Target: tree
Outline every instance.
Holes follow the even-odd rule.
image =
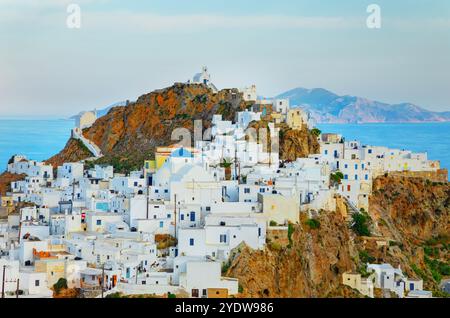
[[[353,223],[352,228],[355,233],[360,236],[371,236],[371,233],[368,226],[369,218],[368,214],[362,213],[356,213],[352,215]]]
[[[336,172],[331,174],[330,177],[332,185],[336,186],[336,185],[340,184],[342,179],[344,179],[344,176],[342,172],[338,171]]]
[[[59,279],[53,286],[53,288],[56,294],[59,294],[61,290],[66,289],[68,288],[67,281],[65,278],[59,278]]]
[[[318,137],[320,136],[322,132],[321,130],[317,128],[313,128],[311,131],[311,132],[314,136]]]
[[[225,178],[226,180],[230,180],[231,178],[231,169],[233,162],[233,160],[232,159],[228,159],[224,158],[221,164],[221,167],[225,169]]]

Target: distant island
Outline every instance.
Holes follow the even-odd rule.
[[[348,95],[340,96],[328,90],[321,88],[306,89],[306,88],[299,87],[287,91],[276,96],[272,99],[289,99],[290,105],[296,107],[300,107],[310,112],[312,119],[317,123],[333,123],[352,124],[375,123],[411,123],[434,122],[450,122],[450,111],[446,112],[434,112],[410,103],[390,104],[361,97]],[[101,117],[105,115],[114,107],[127,105],[127,101],[121,101],[100,109],[97,112],[97,116]],[[266,98],[258,96],[258,98],[264,99]],[[75,118],[76,114],[70,118]]]
[[[290,104],[301,107],[310,112],[313,119],[318,123],[408,123],[431,122],[446,122],[450,121],[450,112],[434,112],[427,110],[422,107],[409,103],[391,104],[375,101],[360,97],[347,95],[341,96],[322,88],[307,89],[298,87],[274,97],[278,99],[282,98],[290,100]]]

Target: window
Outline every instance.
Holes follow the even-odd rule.
[[[96,225],[101,225],[102,224],[102,220],[98,219],[97,221],[96,219]]]
[[[249,192],[250,194],[250,188],[244,188],[244,193],[248,194]]]
[[[35,280],[35,286],[38,287],[40,286],[40,281],[39,280]]]
[[[165,188],[164,193],[168,193],[168,189],[166,189]]]
[[[258,228],[258,237],[262,236],[261,235],[261,228]]]
[[[210,212],[211,211],[211,207],[209,206],[207,206],[206,209],[207,212]]]
[[[194,239],[192,238],[190,238],[189,243],[190,246],[194,246]]]
[[[348,164],[346,164],[345,163],[344,168],[348,168]]]
[[[190,220],[191,222],[195,222],[195,213],[196,212],[192,211],[190,213]]]
[[[226,243],[227,242],[226,237],[226,235],[225,234],[221,234],[220,237],[220,243]]]
[[[365,180],[368,180],[368,175],[366,173],[365,178]]]
[[[180,214],[180,220],[183,221],[184,219],[184,214]]]
[[[161,220],[159,226],[161,228],[163,228],[164,224],[163,220],[162,222]]]
[[[159,190],[157,189],[155,189],[155,193],[158,194],[159,192]]]
[[[347,191],[350,192],[351,190],[351,185],[348,185],[347,187]]]
[[[325,155],[328,155],[328,150],[326,150],[324,151]]]
[[[264,188],[260,188],[260,193],[264,193],[265,191],[265,189]]]
[[[348,175],[346,173],[344,176],[345,181],[346,180],[348,180]]]
[[[372,154],[372,149],[369,149],[368,152],[370,154]]]
[[[358,164],[355,164],[355,170],[359,169],[358,168]]]
[[[355,175],[355,180],[358,180],[358,175]]]
[[[167,214],[167,218],[171,218],[171,214]]]
[[[361,169],[364,170],[365,168],[365,164],[362,164]]]
[[[138,186],[138,182],[134,182],[134,186],[137,187]]]

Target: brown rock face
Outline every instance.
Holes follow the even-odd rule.
[[[237,89],[229,89],[214,93],[207,86],[200,84],[184,84],[178,83],[166,89],[155,91],[139,97],[137,101],[127,106],[115,107],[106,115],[98,119],[93,126],[83,131],[84,136],[96,143],[100,148],[105,156],[99,160],[99,163],[109,163],[114,165],[117,171],[125,171],[141,167],[145,159],[153,158],[155,147],[172,144],[177,140],[171,140],[173,129],[183,127],[193,131],[193,120],[203,120],[203,128],[209,128],[213,114],[222,114],[224,119],[234,119],[236,112],[245,109],[246,105]],[[63,159],[69,151],[65,148],[58,156]]]
[[[19,181],[25,179],[25,175],[12,174],[8,172],[3,172],[5,173],[0,174],[0,195],[5,195],[7,191],[8,192],[11,191],[11,182]]]
[[[306,157],[311,154],[315,154],[320,153],[320,146],[317,140],[317,137],[312,134],[305,126],[303,129],[299,130],[285,129],[287,130],[281,130],[280,135],[280,159],[288,161],[294,161],[300,157]]]
[[[87,158],[92,157],[92,153],[78,140],[71,138],[66,144],[64,148],[61,152],[47,160],[46,163],[50,164],[54,167],[59,166],[66,162],[76,162]]]
[[[370,216],[375,227],[372,231],[373,237],[369,238],[356,236],[345,220],[345,210],[340,203],[338,212],[322,212],[319,217],[320,227],[315,230],[309,229],[302,220],[302,225],[294,225],[290,248],[275,249],[268,247],[263,251],[256,251],[244,246],[232,257],[227,276],[238,278],[243,291],[241,297],[361,297],[357,293],[341,286],[342,272],[350,270],[359,270],[367,260],[362,259],[361,252],[372,258],[369,262],[382,263],[389,263],[396,267],[400,265],[406,276],[414,278],[422,278],[426,289],[436,291],[441,278],[445,278],[445,266],[449,266],[448,245],[450,197],[450,184],[446,182],[432,182],[425,179],[400,176],[384,176],[376,179],[373,186],[374,192],[370,199]],[[383,240],[392,241],[386,246],[381,246],[376,243]]]
[[[324,213],[319,217],[320,229],[312,230],[305,225],[293,225],[294,231],[291,237],[292,243],[291,247],[280,250],[272,250],[267,248],[263,251],[254,251],[247,247],[242,247],[240,252],[231,261],[231,265],[226,275],[238,278],[243,290],[242,297],[325,297],[332,293],[336,294],[340,288],[341,274],[356,267],[354,260],[357,254],[357,250],[353,242],[350,238],[351,234],[343,218],[337,212]]]
[[[434,182],[421,178],[414,178],[398,176],[382,176],[373,181],[373,193],[370,199],[371,213],[374,219],[382,219],[387,223],[392,225],[391,233],[394,237],[406,239],[411,241],[416,240],[423,241],[439,235],[448,235],[450,232],[450,224],[449,220],[450,210],[450,184],[447,182]]]
[[[305,125],[300,129],[296,129],[296,130],[289,128],[286,124],[282,123],[275,126],[279,129],[279,149],[280,159],[286,161],[294,161],[298,158],[304,158],[311,154],[316,154],[320,153],[320,145],[317,139]],[[268,120],[261,120],[250,123],[249,128],[255,129],[258,138],[260,138],[259,133],[260,129],[268,129]],[[270,147],[270,141],[269,139],[267,147]]]

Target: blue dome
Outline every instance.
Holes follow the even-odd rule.
[[[171,157],[178,158],[192,158],[193,156],[193,154],[189,151],[183,148],[178,148],[172,152]]]

